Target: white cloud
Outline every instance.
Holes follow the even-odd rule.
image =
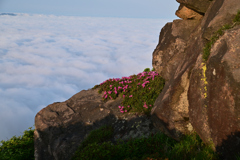
[[[109,78],[118,78],[141,72],[145,67],[151,67],[152,53],[158,42],[158,38],[160,30],[167,20],[155,19],[133,19],[111,18],[96,18],[74,17],[36,15],[18,14],[18,16],[0,16],[0,42],[0,104],[0,140],[5,140],[15,135],[21,135],[23,131],[34,125],[34,117],[39,110],[51,103],[58,101],[65,101],[76,93],[84,89],[88,89],[99,83]]]

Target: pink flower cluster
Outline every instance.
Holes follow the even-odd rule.
[[[124,106],[118,106],[120,110],[121,114],[122,113],[128,112],[127,111]],[[130,107],[129,105],[128,107]],[[124,111],[124,109],[125,109],[125,110]]]
[[[119,83],[122,86],[114,87],[113,89],[113,85],[109,85],[110,89],[109,91],[104,91],[104,93],[102,97],[105,99],[109,98],[112,99],[111,94],[114,92],[117,96],[118,92],[127,92],[125,91],[129,88],[131,88],[131,86],[128,86],[132,83],[131,79],[134,78],[131,76],[129,77],[122,77],[122,79],[116,78],[110,79],[105,81],[100,84],[101,85],[105,83],[110,81],[114,82],[114,81]],[[144,72],[140,73],[137,75],[137,79],[141,79],[143,77],[147,77],[143,80],[143,84],[139,83],[136,85],[142,85],[143,89],[145,87],[147,83],[151,83],[149,81],[150,79],[154,80],[154,77],[159,75],[154,71],[149,71],[151,72]],[[126,109],[124,110],[125,107],[123,106],[119,106],[120,112],[124,113],[128,111]],[[143,107],[146,108],[148,108],[148,106],[145,101]],[[121,97],[125,98],[126,96],[126,94]],[[132,95],[128,96],[130,97],[130,98],[134,96]],[[133,80],[136,81],[136,79]],[[149,89],[151,89],[150,87]],[[151,106],[150,104],[149,106]],[[130,107],[129,105],[128,107]]]
[[[154,80],[154,77],[159,75],[158,74],[158,73],[155,72],[155,71],[152,71],[148,72],[144,72],[140,73],[137,75],[139,80],[140,79],[143,77],[147,76],[143,81],[143,83],[141,84],[142,83],[138,83],[138,85],[142,85],[142,87],[144,88],[145,87],[147,83],[151,83],[147,80],[151,79]]]
[[[148,106],[145,101],[143,107],[146,108],[148,108]],[[151,106],[153,105],[148,105]]]

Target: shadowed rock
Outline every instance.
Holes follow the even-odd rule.
[[[147,116],[134,114],[122,114],[119,110],[118,106],[121,104],[122,100],[120,97],[115,100],[110,100],[105,103],[102,100],[102,95],[98,94],[98,89],[91,89],[89,90],[84,90],[78,93],[65,102],[59,103],[54,103],[41,110],[35,117],[35,130],[34,134],[35,140],[35,159],[38,160],[54,159],[59,160],[66,160],[70,159],[81,143],[91,131],[99,128],[104,125],[111,125],[114,129],[114,135],[111,140],[114,144],[118,139],[127,140],[131,138],[141,138],[142,136],[146,137],[153,133],[157,132],[149,118]]]

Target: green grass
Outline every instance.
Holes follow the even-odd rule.
[[[237,14],[233,20],[233,22],[230,26],[230,24],[227,24],[223,26],[218,30],[214,33],[210,40],[211,41],[208,41],[205,45],[203,49],[203,59],[205,63],[207,61],[210,54],[211,48],[214,44],[224,33],[224,31],[225,31],[232,28],[236,25],[239,24],[240,20],[240,9],[237,13]]]
[[[150,136],[147,138],[130,139],[128,142],[118,141],[116,145],[107,140],[110,134],[109,133],[107,137],[104,129],[109,130],[110,127],[104,126],[92,132],[88,136],[76,152],[72,159],[73,160],[113,160],[144,160],[148,158],[156,159],[161,160],[167,159],[172,160],[179,160],[179,158],[186,160],[204,160],[202,159],[213,160],[218,159],[217,155],[211,148],[211,147],[203,143],[197,134],[195,133],[183,137],[180,142],[178,142],[162,133],[158,133]],[[104,137],[106,137],[105,141],[103,143]],[[95,136],[99,138],[91,138]],[[106,132],[110,133],[109,131]]]
[[[29,129],[29,130],[24,131],[24,132],[23,136],[19,136],[19,137],[14,136],[9,140],[5,141],[1,141],[0,146],[0,160],[33,160],[34,158],[34,130],[30,128]]]

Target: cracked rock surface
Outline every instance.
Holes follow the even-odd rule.
[[[85,137],[86,138],[90,131],[97,129],[104,125],[112,125],[114,129],[114,135],[111,140],[114,144],[119,138],[125,141],[131,138],[137,138],[146,137],[149,135],[158,131],[153,125],[149,117],[145,115],[139,115],[131,113],[122,114],[119,110],[118,106],[121,105],[122,98],[118,98],[115,100],[110,100],[106,102],[102,102],[102,95],[98,93],[98,89],[92,89],[88,90],[84,90],[76,94],[68,100],[64,102],[51,104],[41,110],[35,117],[35,159],[38,160],[54,159],[59,160],[69,160]]]

